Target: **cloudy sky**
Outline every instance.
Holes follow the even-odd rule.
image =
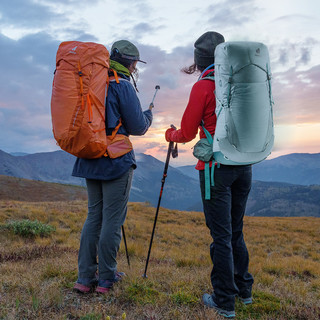
[[[133,139],[136,151],[148,153],[164,161],[167,147],[164,137],[165,129],[173,124],[179,127],[192,85],[196,80],[196,76],[183,75],[180,69],[193,63],[193,43],[204,32],[212,30],[222,33],[228,41],[244,40],[264,42],[269,48],[273,78],[273,85],[276,143],[272,157],[295,152],[320,153],[320,0],[199,0],[195,1],[161,0],[123,0],[119,1],[103,0],[1,0],[0,5],[0,150],[7,152],[23,152],[32,153],[59,150],[53,139],[50,112],[51,89],[57,48],[60,42],[68,40],[91,41],[99,42],[110,48],[113,42],[120,39],[128,39],[137,45],[143,60],[148,61],[147,65],[141,65],[138,85],[141,104],[145,110],[153,97],[155,85],[161,85],[155,102],[154,123],[146,136]],[[196,140],[181,146],[179,160],[175,159],[175,164],[192,164],[196,162],[192,155],[192,148]]]

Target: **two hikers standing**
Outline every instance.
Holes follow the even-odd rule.
[[[209,160],[199,160],[195,168],[199,171],[201,193],[206,223],[213,239],[210,250],[213,267],[211,274],[212,294],[204,294],[203,303],[207,306],[215,309],[219,314],[230,318],[235,316],[235,300],[236,296],[245,304],[252,303],[252,291],[253,277],[248,271],[249,257],[243,235],[243,221],[246,204],[251,187],[252,175],[251,164],[263,160],[270,152],[273,142],[272,102],[269,71],[268,56],[262,44],[250,43],[250,49],[235,42],[230,48],[218,46],[222,52],[232,52],[237,64],[240,55],[245,65],[234,73],[233,65],[227,70],[223,70],[228,63],[220,63],[221,69],[214,69],[216,47],[224,42],[224,36],[215,32],[206,32],[195,42],[194,59],[195,63],[184,70],[188,75],[198,71],[202,74],[193,87],[181,123],[181,129],[169,128],[164,135],[168,142],[184,143],[195,139],[200,126],[200,138],[209,142]],[[133,152],[130,148],[124,155],[117,157],[98,157],[94,159],[77,158],[72,175],[86,178],[88,193],[88,215],[82,231],[78,261],[79,272],[78,279],[74,287],[77,291],[88,292],[97,285],[96,292],[105,293],[125,274],[117,271],[116,257],[121,239],[121,227],[125,221],[133,171],[136,166]],[[140,58],[138,50],[133,44],[125,40],[120,40],[112,45],[110,66],[112,70],[105,107],[106,114],[105,121],[107,136],[117,133],[123,137],[145,134],[152,122],[152,106],[143,113],[134,88],[130,82],[130,77],[136,70],[136,65]],[[220,113],[224,115],[223,119],[241,119],[247,124],[237,128],[232,121],[230,127],[218,125]],[[219,81],[219,90],[227,89],[228,93],[217,92],[215,77],[218,73],[230,81]],[[223,147],[226,153],[235,156],[233,161],[215,147]],[[230,108],[231,99],[240,104],[240,108]],[[240,72],[248,67],[249,74]],[[240,112],[244,104],[247,112]],[[230,98],[237,89],[240,93]],[[234,79],[239,83],[232,87]],[[219,111],[215,102],[219,100]],[[99,266],[96,260],[99,255]]]
[[[98,283],[97,292],[107,292],[124,274],[117,271],[116,257],[121,238],[121,227],[125,221],[133,171],[136,166],[133,151],[118,158],[103,157],[96,159],[84,159],[78,158],[74,166],[73,175],[86,178],[88,193],[88,215],[82,231],[78,261],[79,275],[74,288],[83,292],[87,292]],[[245,207],[251,185],[251,165],[231,166],[220,165],[214,172],[215,186],[211,187],[211,200],[205,200],[204,163],[199,160],[195,169],[199,170],[201,191],[206,222],[214,241],[209,248],[213,264],[211,280],[215,292],[203,296],[204,304],[217,310],[220,314],[230,317],[234,316],[235,295],[247,303],[251,302],[251,293],[253,278],[248,271],[249,258],[242,231]],[[123,124],[117,132],[127,135],[144,135],[151,124],[152,118],[151,109],[143,112],[133,87],[129,81],[139,58],[139,53],[136,47],[128,41],[119,41],[114,44],[111,50],[111,68],[116,70],[120,78],[119,84],[114,79],[110,82],[106,104],[106,128],[112,131],[119,123],[120,118]],[[197,81],[191,91],[190,98],[181,122],[181,130],[168,129],[166,133],[166,141],[187,142],[194,139],[202,122],[211,135],[214,135],[217,119],[215,115],[216,102],[214,93],[215,89],[215,82],[210,80]],[[213,32],[207,32],[196,41],[194,54],[195,64],[184,71],[189,74],[199,71],[203,71],[214,62],[215,47],[224,41],[223,35]],[[214,71],[213,68],[206,71],[202,77]],[[204,139],[205,133],[200,128],[200,137]],[[96,260],[99,255],[99,266]],[[98,269],[98,279],[95,277]],[[216,165],[211,161],[210,166]]]

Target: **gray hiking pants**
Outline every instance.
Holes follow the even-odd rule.
[[[125,220],[127,212],[127,204],[129,197],[133,173],[133,168],[131,168],[124,175],[117,179],[108,181],[106,180],[96,180],[86,179],[88,198],[88,215],[83,227],[81,235],[80,248],[78,258],[79,278],[86,279],[94,279],[98,266],[99,274],[99,280],[112,280],[117,269],[117,263],[116,258],[119,248],[121,240],[121,227]],[[99,264],[97,261],[98,254]]]

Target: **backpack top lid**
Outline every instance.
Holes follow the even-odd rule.
[[[94,63],[99,64],[109,69],[109,53],[107,49],[104,45],[96,43],[90,42],[71,41],[67,41],[61,43],[58,49],[56,57],[56,65],[59,66],[61,60],[65,60],[76,68],[78,68],[78,63],[80,63],[80,66],[83,67],[90,63]]]
[[[216,48],[215,53],[215,65],[222,68],[221,73],[227,73],[228,75],[232,74],[234,81],[247,82],[257,82],[264,81],[268,72],[269,75],[270,62],[268,48],[262,43],[258,42],[238,41],[228,42],[219,44]],[[248,65],[255,66],[255,68],[260,68],[262,72],[242,72],[240,78],[237,77],[240,71]]]

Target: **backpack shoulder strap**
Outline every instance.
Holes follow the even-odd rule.
[[[213,75],[211,75],[211,72],[210,74],[198,80],[199,81],[204,80],[208,80],[215,81],[215,76]]]
[[[110,76],[109,77],[109,81],[114,81],[115,79],[116,83],[119,83],[119,78],[116,70],[113,69],[109,69],[109,71],[113,73],[113,77],[112,75]]]
[[[111,136],[110,137],[111,140],[113,140],[118,131],[122,124],[121,118],[120,117],[118,125],[116,126],[112,132]]]
[[[210,73],[209,73],[204,77],[199,80],[208,80],[215,81],[215,73],[213,69]]]

